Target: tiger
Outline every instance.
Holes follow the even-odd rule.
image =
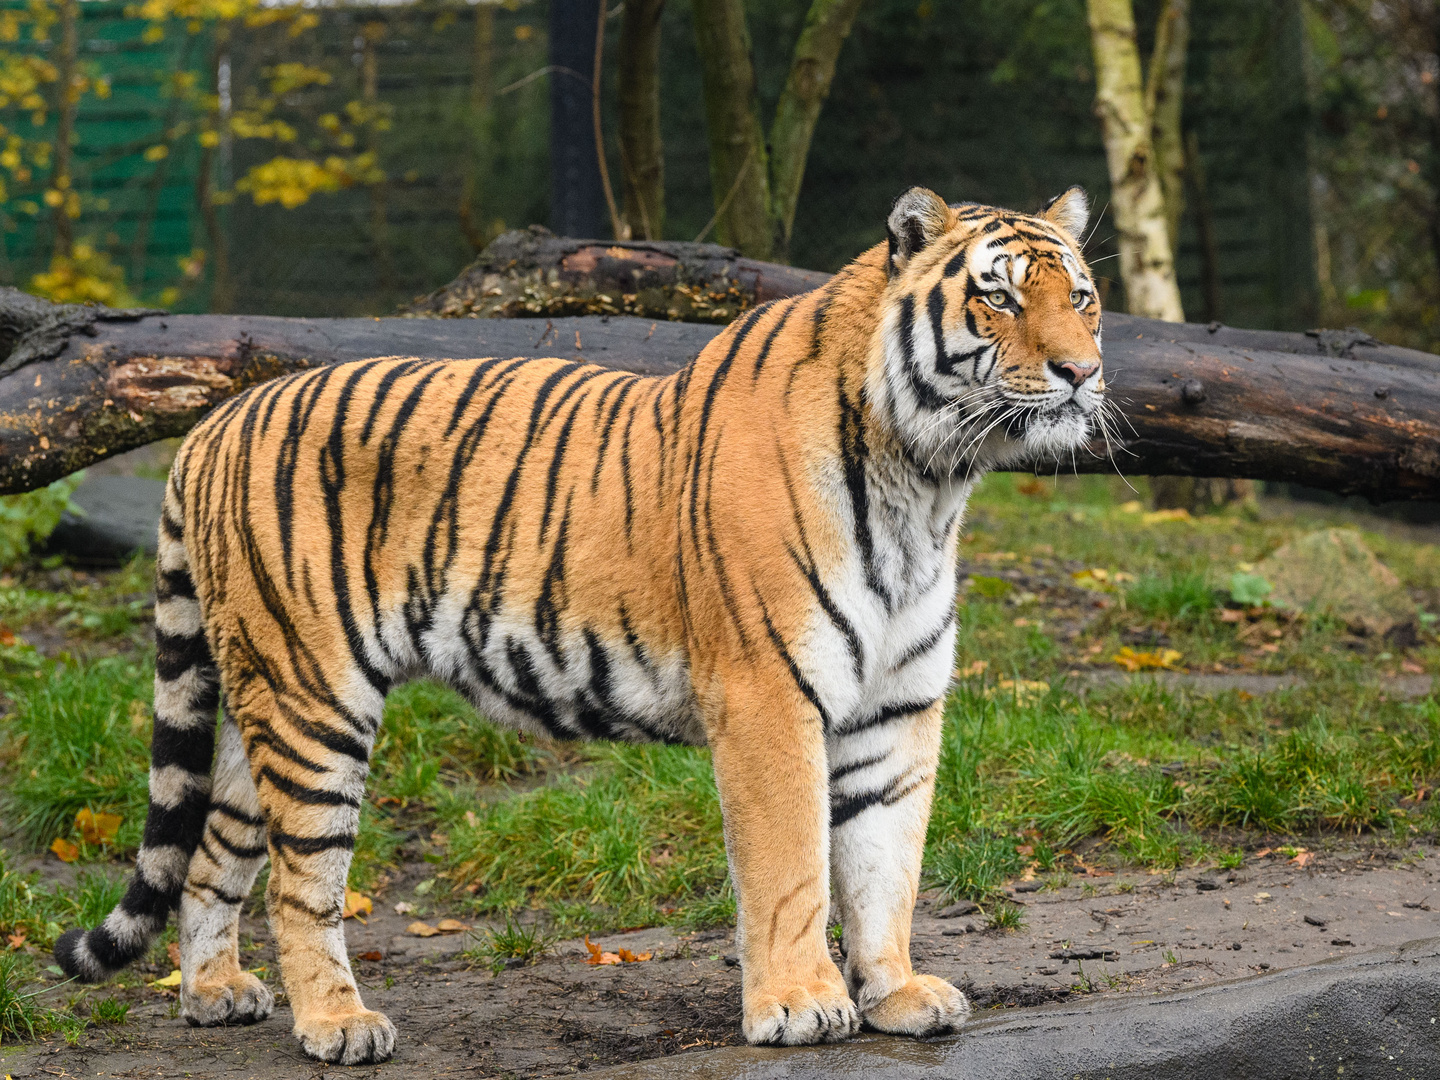
[[[944,199],[917,186],[894,202],[885,237],[817,290],[750,308],[676,373],[651,377],[560,359],[373,359],[315,368],[258,385],[218,406],[185,438],[169,475],[158,532],[153,754],[144,835],[124,897],[97,929],[64,932],[53,952],[68,976],[99,981],[142,955],[177,910],[181,1015],[192,1025],[253,1024],[273,1012],[274,993],[238,960],[238,913],[267,857],[266,907],[296,1036],[307,1055],[329,1063],[380,1062],[394,1053],[396,1026],[362,1002],[348,960],[341,915],[369,762],[388,690],[422,676],[456,687],[488,719],[552,737],[708,745],[720,804],[742,979],[742,1034],[752,1044],[815,1044],[870,1030],[924,1037],[958,1030],[970,1004],[950,982],[913,971],[909,947],[957,633],[958,537],[969,496],[986,471],[1071,455],[1105,425],[1100,300],[1079,239],[1090,212],[1084,191],[1073,187],[1033,215]],[[829,950],[831,919],[841,923],[840,967]]]

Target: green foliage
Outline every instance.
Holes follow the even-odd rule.
[[[507,914],[503,928],[484,928],[475,945],[462,954],[468,958],[479,961],[496,974],[510,966],[532,964],[553,947],[556,938],[542,929],[538,922],[523,924]]]
[[[1260,575],[1236,570],[1231,576],[1229,583],[1230,599],[1235,603],[1249,608],[1263,604],[1273,590],[1272,584]]]
[[[1001,901],[994,906],[987,915],[987,928],[1012,932],[1024,929],[1027,923],[1023,908],[1007,901]]]
[[[82,472],[54,482],[44,488],[18,495],[0,496],[0,568],[10,566],[26,555],[33,546],[44,541],[57,526],[63,513],[71,506],[70,497],[83,477]]]
[[[92,1021],[98,1025],[116,1026],[125,1024],[128,1016],[129,1004],[115,998],[105,998],[97,1001],[92,1005],[90,1016]]]
[[[93,661],[49,662],[34,675],[14,680],[7,691],[13,707],[4,729],[3,756],[12,763],[0,801],[8,825],[30,846],[45,847],[54,837],[70,835],[76,812],[85,808],[124,815],[115,847],[125,852],[138,846],[147,803],[149,701],[153,682],[152,662],[107,656]]]
[[[0,1043],[35,1039],[46,1034],[55,1028],[59,1019],[55,1013],[38,1005],[35,1000],[39,992],[21,993],[19,988],[32,976],[27,956],[13,952],[0,952]]]
[[[496,911],[526,901],[580,900],[591,904],[620,906],[628,902],[651,906],[670,900],[676,906],[718,888],[726,875],[719,811],[708,752],[680,747],[607,745],[596,748],[593,773],[559,778],[553,785],[472,810],[473,823],[458,819],[451,830],[449,870],[453,883],[482,885],[481,904]]]
[[[1012,591],[1013,587],[1010,582],[998,577],[983,575],[972,575],[971,579],[973,592],[977,595],[986,599],[1000,599]]]
[[[1163,576],[1152,574],[1143,575],[1127,590],[1126,604],[1141,614],[1151,617],[1194,622],[1217,606],[1217,598],[1208,583],[1205,574],[1191,571],[1175,570]]]

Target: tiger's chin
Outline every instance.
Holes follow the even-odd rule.
[[[1071,400],[1053,411],[1030,413],[1021,424],[1014,425],[1007,434],[1009,444],[1006,465],[1024,462],[1052,460],[1067,456],[1088,445],[1095,428],[1095,415]]]

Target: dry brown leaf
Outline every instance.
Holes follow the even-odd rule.
[[[67,839],[57,837],[49,848],[62,862],[73,863],[79,856],[79,849],[77,845]]]
[[[172,942],[167,945],[167,955],[173,967],[179,967],[180,963],[180,951],[178,943]]]
[[[106,812],[96,813],[85,807],[76,814],[75,825],[85,843],[93,845],[111,844],[115,841],[119,827],[123,820],[121,815]]]
[[[1289,860],[1293,864],[1302,867],[1308,864],[1314,857],[1314,853],[1307,851],[1301,851]]]
[[[453,918],[446,918],[436,924],[436,928],[442,933],[457,933],[467,931],[471,929],[470,925],[462,922]]]
[[[422,921],[415,921],[407,926],[406,931],[409,935],[425,938],[435,936],[441,933],[441,931],[430,925]]]
[[[11,647],[15,645],[17,640],[15,633],[7,628],[0,627],[0,646]]]
[[[371,950],[357,954],[357,959],[374,962],[383,960],[383,953],[378,950]]]
[[[11,949],[19,949],[25,944],[27,937],[26,931],[22,930],[7,936],[7,941]]]
[[[1260,858],[1268,857],[1272,853],[1272,849],[1268,847],[1259,850],[1255,853],[1255,857]]]
[[[617,953],[602,951],[598,945],[591,943],[587,934],[584,944],[589,954],[586,960],[587,964],[598,965],[613,965],[625,963],[633,963],[651,960],[653,956],[653,952],[637,954],[626,948],[621,948]]]

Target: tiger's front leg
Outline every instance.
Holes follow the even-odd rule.
[[[835,889],[844,936],[846,981],[867,1027],[887,1033],[927,1036],[957,1030],[970,1010],[962,993],[943,979],[913,973],[910,957],[911,922],[917,893],[941,737],[942,708],[939,702],[925,711],[858,726],[830,737],[830,820]]]
[[[367,1009],[360,998],[349,964],[343,925],[344,894],[353,850],[373,736],[356,730],[367,721],[378,726],[379,716],[326,714],[326,707],[307,702],[304,708],[260,707],[248,700],[237,716],[250,748],[250,762],[266,824],[271,866],[266,901],[285,988],[294,1013],[294,1033],[308,1054],[323,1061],[348,1065],[387,1060],[393,1052],[397,1030],[384,1014]]]
[[[737,898],[737,945],[742,961],[743,1033],[750,1043],[795,1045],[842,1040],[859,1031],[859,1016],[827,947],[826,925],[829,906],[828,817],[824,739],[819,718],[785,674],[742,670],[716,676],[724,691],[709,710],[709,738],[724,822],[727,853]]]

